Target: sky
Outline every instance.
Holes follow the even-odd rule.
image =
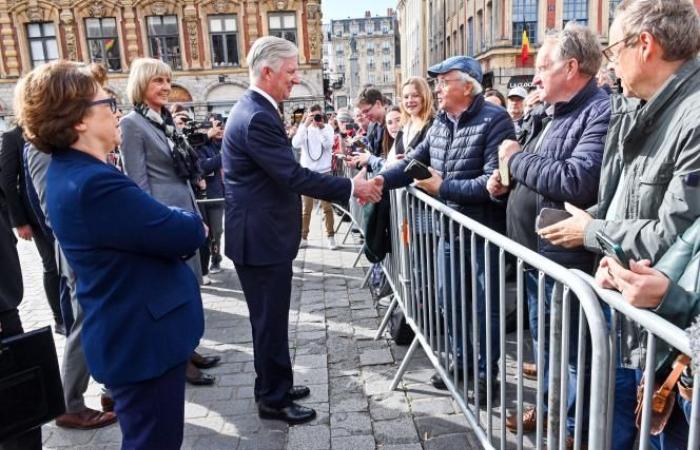
[[[370,10],[373,16],[380,15],[385,16],[388,8],[395,9],[398,2],[397,0],[322,0],[323,23],[328,23],[332,20],[339,19],[364,17],[365,11]]]

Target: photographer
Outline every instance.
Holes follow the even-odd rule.
[[[334,135],[332,127],[325,123],[323,113],[320,105],[313,105],[304,116],[292,141],[292,147],[301,148],[300,165],[312,171],[324,174],[331,173],[332,150]],[[328,248],[332,250],[336,250],[337,246],[334,237],[334,220],[332,208],[330,202],[321,201],[321,205],[324,211]],[[311,213],[314,202],[312,197],[303,196],[302,231],[301,248],[305,247],[307,243]]]
[[[211,127],[206,130],[206,143],[194,146],[199,158],[199,164],[204,185],[202,192],[204,198],[208,200],[223,199],[224,195],[224,188],[222,176],[221,145],[224,128],[224,119],[219,115],[212,115],[210,119]],[[207,202],[200,203],[199,207],[205,223],[209,228],[209,235],[205,244],[200,250],[202,270],[206,278],[208,273],[214,274],[221,271],[220,264],[222,259],[220,251],[220,242],[223,229],[223,216],[224,208],[222,202]],[[204,284],[208,284],[206,279]]]

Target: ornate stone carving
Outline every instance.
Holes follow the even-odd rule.
[[[190,46],[190,53],[193,62],[199,59],[198,25],[198,21],[194,5],[190,4],[184,8],[184,16],[187,32],[188,41]]]
[[[226,12],[227,12],[229,2],[226,0],[214,0],[213,5],[214,11],[218,14],[222,14]]]
[[[151,6],[151,8],[152,14],[157,16],[164,15],[167,13],[167,5],[162,1],[155,1]]]
[[[78,60],[77,43],[75,32],[75,22],[73,14],[70,9],[63,9],[60,14],[59,18],[64,27],[67,56],[69,60]]]
[[[102,0],[94,0],[88,7],[88,13],[90,17],[97,17],[97,18],[105,16],[105,6]]]
[[[321,8],[319,3],[315,0],[310,0],[306,9],[309,50],[310,61],[316,62],[321,60],[321,55],[322,39],[323,35],[321,27]]]
[[[268,9],[273,10],[292,10],[296,9],[297,0],[268,0],[266,1]]]
[[[33,22],[39,22],[43,21],[43,15],[40,8],[38,4],[34,3],[29,5],[27,9],[27,15],[30,21]]]

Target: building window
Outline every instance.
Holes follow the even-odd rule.
[[[564,27],[568,21],[575,21],[580,24],[586,26],[588,17],[588,0],[563,0],[563,25]]]
[[[121,65],[118,38],[115,18],[86,18],[85,22],[88,50],[91,62],[103,64],[109,71],[121,71]]]
[[[467,53],[465,53],[469,56],[474,56],[474,34],[473,17],[469,17],[467,24]]]
[[[528,38],[531,45],[537,41],[536,37],[537,27],[537,0],[513,0],[513,35],[512,37],[514,46],[518,47],[522,45],[522,35],[524,30],[527,30]]]
[[[477,13],[477,52],[480,52],[484,50],[486,40],[485,37],[484,20],[483,13],[480,9]]]
[[[367,20],[366,23],[366,29],[368,34],[372,34],[374,30],[374,26],[372,21],[371,20]]]
[[[147,27],[150,52],[152,57],[161,59],[168,64],[174,69],[181,69],[181,53],[177,21],[177,16],[173,15],[167,16],[147,16]]]
[[[368,67],[368,71],[370,71],[370,72],[375,70],[375,65],[374,58],[370,57],[367,59]]]
[[[609,3],[609,27],[612,23],[614,18],[614,12],[617,7],[621,1],[622,0],[610,0]]]
[[[359,25],[359,32],[361,33],[365,33],[365,23],[364,21],[360,21],[358,25]]]
[[[374,31],[376,32],[380,32],[381,30],[381,22],[379,20],[375,20],[374,23]]]
[[[391,66],[391,62],[389,58],[385,58],[383,61],[383,70],[387,71],[390,70]]]
[[[343,25],[343,29],[344,33],[349,33],[350,27],[349,29],[350,25],[349,22],[344,22]]]
[[[348,106],[348,100],[347,96],[337,96],[336,99],[336,105],[337,109],[342,108],[344,108]]]
[[[372,85],[376,84],[376,78],[374,73],[370,73],[369,75],[368,73],[368,83]]]
[[[269,27],[270,35],[286,39],[296,45],[297,40],[296,23],[296,16],[294,12],[285,12],[283,13],[279,13],[269,14]]]
[[[335,52],[337,56],[342,56],[344,52],[344,47],[342,43],[338,43],[340,44],[336,44]]]
[[[386,55],[390,54],[391,48],[391,44],[388,42],[384,42],[382,50],[384,52],[382,53]]]
[[[336,72],[339,73],[345,73],[345,66],[343,64],[339,64],[336,69]]]
[[[368,42],[366,46],[366,54],[369,56],[374,55],[374,45],[372,42]]]
[[[212,64],[214,67],[235,66],[239,66],[239,59],[237,37],[237,23],[235,15],[214,15],[209,17],[209,26],[212,54]]]
[[[59,55],[54,24],[51,22],[46,22],[42,23],[27,23],[27,33],[29,44],[31,61],[32,67],[36,67],[42,64],[59,59]]]

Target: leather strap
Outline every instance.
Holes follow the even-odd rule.
[[[680,354],[673,363],[673,368],[671,372],[664,382],[653,395],[652,408],[655,412],[659,413],[663,411],[669,396],[671,395],[681,375],[688,365],[691,359],[685,354]]]

